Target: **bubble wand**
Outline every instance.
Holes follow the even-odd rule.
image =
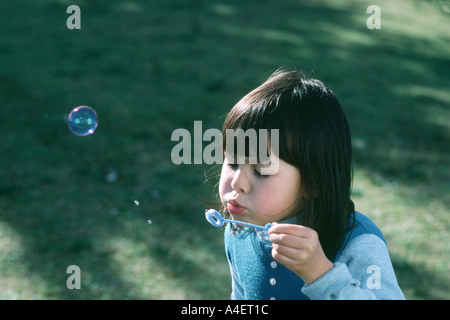
[[[225,222],[233,223],[241,225],[248,227],[264,230],[268,231],[268,229],[273,225],[270,223],[266,224],[264,227],[262,226],[257,225],[240,221],[225,219],[220,215],[220,213],[213,209],[210,209],[205,211],[205,216],[208,222],[215,227],[222,227]]]

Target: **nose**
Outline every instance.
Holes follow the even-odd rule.
[[[251,189],[251,183],[250,179],[248,175],[248,168],[246,168],[246,165],[239,165],[238,169],[236,170],[232,180],[231,185],[232,189],[239,193],[249,193]]]

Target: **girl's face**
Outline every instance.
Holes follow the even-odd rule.
[[[304,197],[300,195],[301,179],[299,169],[280,159],[277,173],[270,175],[260,175],[262,165],[256,164],[230,164],[226,156],[222,168],[219,189],[220,198],[223,205],[231,214],[234,220],[242,221],[260,225],[262,225],[290,217],[296,214],[303,208],[304,202]]]

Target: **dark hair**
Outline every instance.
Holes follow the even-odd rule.
[[[352,181],[352,153],[350,129],[342,107],[332,91],[325,87],[321,81],[309,78],[295,71],[277,71],[270,76],[268,80],[241,99],[231,110],[225,120],[222,130],[223,146],[226,145],[226,129],[278,129],[279,133],[279,158],[299,169],[301,176],[302,185],[299,197],[306,193],[307,199],[301,218],[301,223],[315,230],[318,234],[323,250],[331,262],[344,244],[345,235],[350,229],[350,223],[354,217],[354,205],[350,197]]]

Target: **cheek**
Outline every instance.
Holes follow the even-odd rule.
[[[290,184],[285,182],[277,183],[267,185],[259,190],[258,197],[255,202],[257,205],[260,212],[269,213],[269,212],[273,215],[277,216],[277,218],[283,218],[287,215],[291,214],[295,210],[296,204],[298,200],[299,195],[298,184]]]
[[[227,168],[222,168],[221,174],[219,182],[219,192],[220,198],[222,201],[223,202],[224,195],[229,192],[231,191],[231,184],[232,178],[226,169]]]
[[[283,202],[283,195],[279,187],[275,185],[276,186],[273,186],[269,184],[262,187],[258,188],[259,189],[257,193],[255,191],[254,199],[255,204],[261,208],[271,208],[278,207],[281,202]]]

